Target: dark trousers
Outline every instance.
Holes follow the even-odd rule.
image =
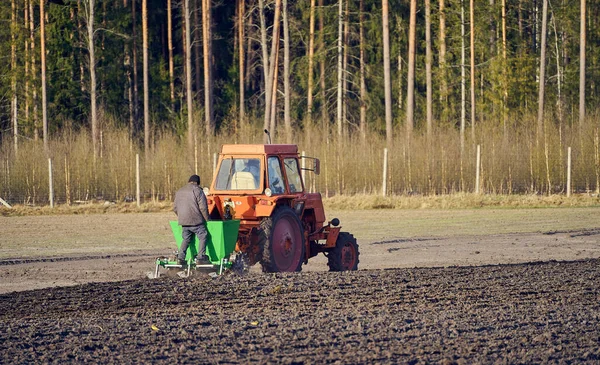
[[[182,236],[183,240],[179,252],[178,260],[185,260],[186,252],[189,245],[192,241],[194,236],[198,237],[199,243],[198,252],[198,256],[201,257],[206,254],[206,247],[207,231],[204,223],[197,226],[182,226]]]

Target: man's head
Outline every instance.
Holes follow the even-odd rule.
[[[188,181],[190,183],[195,183],[197,185],[201,184],[200,183],[200,177],[197,175],[194,175],[190,176],[190,177]]]

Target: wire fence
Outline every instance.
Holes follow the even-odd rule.
[[[504,194],[526,193],[545,194],[569,194],[573,192],[598,192],[598,161],[585,161],[580,151],[566,146],[564,153],[545,154],[540,156],[500,155],[480,145],[467,148],[462,158],[455,160],[441,149],[437,155],[411,157],[404,151],[392,148],[357,148],[344,155],[328,153],[336,147],[331,144],[321,160],[321,175],[317,176],[311,172],[305,172],[305,190],[329,196],[340,194],[380,194],[384,195],[421,194],[450,194],[460,192]],[[37,206],[60,204],[72,205],[93,202],[120,202],[139,203],[172,201],[176,190],[185,183],[192,172],[199,171],[202,186],[210,186],[218,152],[205,153],[199,158],[187,163],[184,158],[174,160],[168,156],[155,153],[152,159],[145,159],[133,150],[125,155],[100,157],[96,162],[73,156],[46,158],[42,155],[19,163],[4,157],[0,171],[0,198],[10,205],[19,204]],[[311,151],[302,151],[306,156],[319,156]],[[200,168],[179,168],[191,164]],[[528,169],[523,171],[522,165],[528,165]]]
[[[497,121],[482,122],[475,134],[467,133],[462,142],[455,125],[439,126],[429,135],[420,131],[410,134],[398,128],[389,146],[383,133],[371,130],[364,136],[344,130],[342,134],[331,128],[324,130],[314,126],[296,130],[291,138],[273,132],[273,144],[289,140],[308,156],[319,158],[321,163],[321,175],[306,172],[305,186],[308,191],[319,192],[325,196],[366,194],[409,195],[437,195],[463,192],[486,194],[539,194],[598,193],[600,186],[600,142],[598,117],[593,117],[582,126],[547,123],[542,130],[537,130],[535,122],[528,120],[513,121],[505,128]],[[193,147],[189,147],[184,139],[170,133],[153,132],[149,151],[144,151],[141,145],[133,142],[126,130],[105,127],[101,129],[99,145],[95,154],[87,130],[65,132],[51,139],[47,153],[41,141],[23,140],[16,146],[10,138],[0,141],[0,198],[10,204],[41,206],[51,204],[76,204],[102,201],[117,202],[151,202],[172,201],[176,190],[185,183],[191,174],[200,174],[202,186],[210,186],[217,156],[223,143],[265,143],[263,130],[249,124],[243,125],[234,133],[226,132],[215,136],[196,138]],[[202,136],[199,128],[195,135]]]

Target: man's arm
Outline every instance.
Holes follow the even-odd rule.
[[[208,209],[206,196],[202,190],[200,190],[199,193],[198,205],[201,213],[204,218],[205,222],[209,220],[209,214]]]

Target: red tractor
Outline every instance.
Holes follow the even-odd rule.
[[[243,259],[245,265],[253,265],[259,262],[265,272],[287,272],[300,271],[303,265],[311,258],[322,252],[327,257],[330,271],[357,270],[359,259],[358,243],[351,233],[340,232],[339,219],[333,219],[327,223],[320,193],[310,193],[306,191],[301,172],[300,156],[296,145],[265,144],[267,145],[222,145],[216,172],[210,190],[206,190],[209,210],[211,220],[241,220],[234,255],[234,262]],[[318,175],[320,170],[319,159],[304,157],[312,161],[311,168],[306,168]]]

